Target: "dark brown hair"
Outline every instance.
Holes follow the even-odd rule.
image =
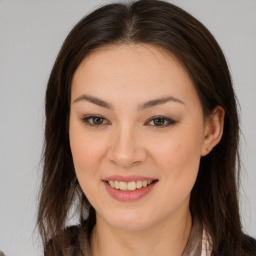
[[[45,111],[46,115],[44,158],[43,174],[37,223],[45,246],[48,240],[63,232],[70,207],[77,198],[80,212],[80,221],[83,222],[85,212],[89,209],[89,231],[95,223],[95,211],[89,204],[77,181],[69,144],[69,121],[71,82],[75,71],[83,59],[94,50],[108,44],[143,43],[154,45],[166,49],[178,58],[191,77],[201,101],[205,116],[209,115],[216,106],[221,106],[225,109],[224,131],[222,139],[209,155],[201,159],[198,177],[191,194],[190,209],[193,217],[198,218],[211,236],[213,249],[212,255],[229,255],[238,256],[243,255],[242,246],[243,238],[240,221],[237,187],[239,179],[239,158],[238,153],[239,127],[236,102],[228,67],[224,56],[218,44],[210,32],[197,20],[185,11],[170,3],[154,0],[142,0],[127,4],[112,4],[101,7],[82,19],[72,30],[66,39],[61,49],[51,72],[46,93]]]

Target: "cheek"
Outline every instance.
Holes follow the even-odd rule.
[[[79,183],[84,193],[86,194],[101,181],[100,174],[98,171],[101,160],[104,154],[104,142],[98,138],[99,136],[96,137],[84,131],[83,126],[74,124],[71,123],[69,132],[70,134],[70,144],[76,175]]]
[[[164,140],[158,143],[159,147],[155,150],[155,154],[157,154],[159,161],[167,167],[170,166],[174,166],[179,167],[186,166],[194,162],[198,162],[199,158],[200,160],[201,152],[202,137],[201,133],[195,131],[195,132],[191,131],[187,132],[179,131],[181,132],[175,134],[174,136],[170,136]]]
[[[182,131],[167,139],[161,143],[159,143],[159,150],[155,152],[156,158],[157,163],[161,170],[158,172],[162,175],[167,187],[171,192],[173,194],[181,195],[189,194],[195,182],[198,172],[201,155],[201,151],[202,133],[197,132],[201,130],[199,126],[197,131],[197,129]]]
[[[82,124],[76,124],[75,122],[71,122],[69,131],[70,137],[70,145],[74,163],[76,169],[79,171],[87,170],[91,170],[91,168],[87,168],[87,167],[91,167],[98,163],[100,158],[102,157],[104,148],[103,147],[104,143],[98,138],[101,136],[94,136],[91,134],[85,131],[85,129],[80,125]]]
[[[81,134],[76,134],[71,131],[70,136],[70,143],[76,175],[78,181],[83,192],[86,196],[92,205],[95,205],[95,202],[103,201],[101,199],[95,191],[98,191],[100,186],[101,181],[101,177],[99,172],[101,160],[103,153],[102,143],[96,140],[89,136],[85,136]],[[103,204],[103,202],[100,203]]]
[[[98,163],[98,160],[101,158],[102,150],[99,146],[92,145],[86,141],[81,140],[77,140],[77,143],[75,140],[71,142],[71,148],[74,164],[77,169],[81,171],[84,169],[89,170],[91,170],[86,167],[91,167]]]
[[[79,136],[71,136],[70,138],[70,142],[71,150],[75,167],[76,171],[81,172],[83,172],[83,169],[87,169],[87,166],[91,166],[94,161],[95,156],[96,157],[92,152],[92,148],[93,147],[89,146],[88,142],[83,140],[84,139],[79,139]]]

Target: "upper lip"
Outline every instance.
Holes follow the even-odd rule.
[[[134,175],[129,176],[113,175],[114,176],[109,176],[103,179],[105,181],[121,181],[125,182],[138,181],[145,181],[143,180],[149,181],[153,181],[158,179],[150,177]]]

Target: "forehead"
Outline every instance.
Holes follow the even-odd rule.
[[[99,71],[103,72],[115,68],[116,72],[115,73],[117,77],[122,71],[124,75],[130,72],[130,75],[136,75],[138,78],[138,74],[143,71],[155,71],[150,75],[157,74],[164,74],[165,69],[172,64],[182,69],[182,65],[174,55],[168,51],[164,49],[150,44],[134,43],[128,43],[126,44],[113,44],[104,46],[94,50],[87,56],[83,60],[77,69],[75,74],[81,71],[84,72],[86,68],[92,69],[89,71],[96,71],[95,68],[100,67]]]
[[[77,69],[73,77],[72,86],[72,98],[83,92],[97,94],[97,96],[105,98],[107,96],[120,94],[119,96],[128,99],[130,95],[134,99],[143,95],[151,98],[164,96],[166,94],[170,94],[177,97],[184,97],[188,96],[198,99],[193,83],[188,74],[182,65],[173,54],[162,48],[147,44],[124,44],[120,45],[111,45],[105,46],[94,51],[84,59]]]

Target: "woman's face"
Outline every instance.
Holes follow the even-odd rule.
[[[107,46],[97,50],[85,58],[74,74],[71,91],[70,136],[70,144],[77,178],[84,193],[96,211],[97,217],[109,225],[123,229],[143,229],[177,216],[183,216],[189,212],[189,202],[190,194],[198,173],[200,158],[206,151],[206,132],[202,109],[199,99],[192,82],[187,73],[177,59],[161,49],[150,45],[137,44]]]

